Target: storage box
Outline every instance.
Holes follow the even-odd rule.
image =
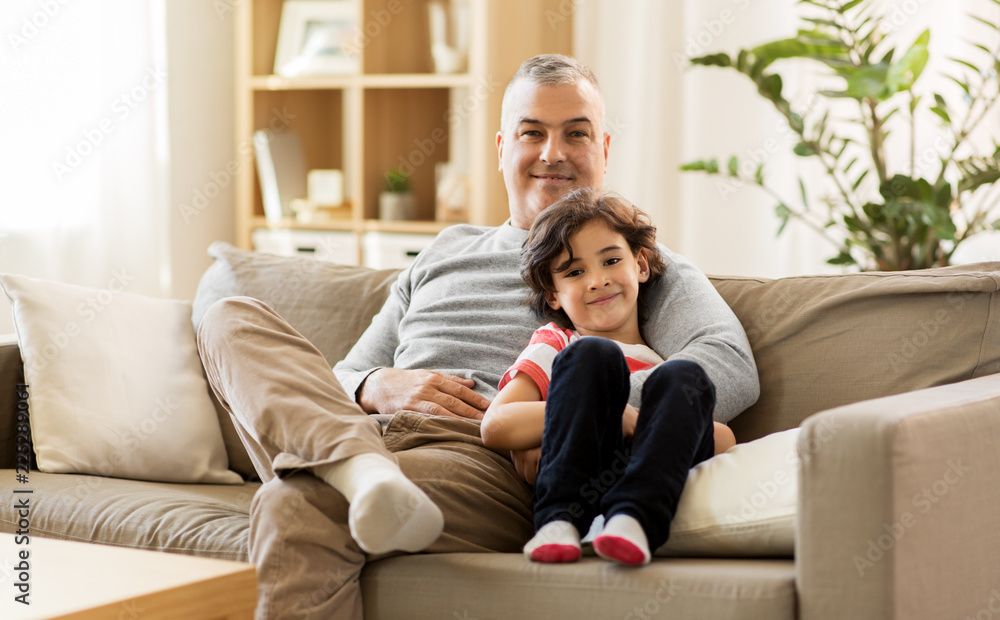
[[[324,231],[277,229],[255,229],[251,236],[254,250],[285,256],[312,256],[320,260],[347,265],[359,265],[359,250],[357,237],[353,232],[341,231]]]

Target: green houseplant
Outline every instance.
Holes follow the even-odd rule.
[[[1000,200],[989,192],[1000,177],[1000,148],[994,135],[991,149],[977,154],[969,139],[988,115],[1000,113],[995,106],[1000,89],[1000,51],[971,41],[965,58],[953,58],[946,76],[961,88],[961,99],[916,88],[928,59],[929,31],[924,31],[908,48],[896,47],[886,34],[872,0],[802,0],[805,26],[794,38],[773,41],[732,54],[718,53],[691,59],[692,65],[720,67],[736,71],[752,80],[758,91],[783,116],[796,139],[794,154],[820,161],[831,189],[822,199],[825,209],[810,203],[801,176],[796,201],[785,200],[767,181],[763,162],[747,168],[734,156],[721,168],[716,158],[686,163],[682,170],[724,175],[763,188],[776,202],[775,212],[780,220],[779,235],[791,219],[803,222],[836,246],[836,255],[827,262],[869,269],[900,270],[946,265],[960,243],[977,232],[1000,229],[992,209]],[[827,102],[847,100],[841,107],[853,111],[845,118],[830,117],[830,106],[815,105],[800,114],[784,96],[777,61],[796,58],[820,65],[840,87],[816,93]],[[916,132],[940,131],[933,155],[916,160]],[[909,162],[888,162],[886,145],[892,133],[892,140],[908,140]],[[929,110],[938,126],[933,129],[915,119]],[[1000,23],[972,15],[968,17],[999,32]]]
[[[379,218],[383,220],[411,220],[415,218],[415,201],[414,196],[410,190],[410,181],[407,173],[399,169],[390,169],[384,174],[385,186],[379,197]]]

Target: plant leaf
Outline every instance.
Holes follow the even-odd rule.
[[[731,156],[728,162],[728,172],[731,177],[737,177],[739,172],[738,167],[739,162],[737,156]]]
[[[693,65],[709,66],[728,67],[732,66],[732,60],[727,54],[721,53],[718,53],[694,58],[691,58],[689,62]]]
[[[896,63],[892,64],[886,75],[886,84],[890,92],[884,95],[885,99],[897,92],[911,89],[913,85],[920,76],[927,63],[929,56],[927,47],[929,40],[929,31],[925,29],[901,59]]]
[[[941,118],[946,124],[951,125],[951,121],[950,117],[945,109],[939,106],[933,106],[929,110]]]
[[[809,157],[815,155],[815,153],[812,148],[805,144],[800,142],[796,144],[793,148],[794,154],[801,157]]]
[[[967,61],[958,58],[950,57],[948,59],[956,63],[960,64],[973,70],[977,75],[981,72],[980,68],[973,64]]]
[[[826,261],[828,264],[835,265],[847,265],[856,264],[855,259],[849,254],[845,252],[841,251],[838,255]]]
[[[995,30],[1000,31],[1000,25],[986,19],[977,16],[972,14],[967,15],[977,21]]]

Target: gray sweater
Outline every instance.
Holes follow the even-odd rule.
[[[499,227],[453,226],[443,231],[397,279],[384,306],[344,360],[335,365],[334,372],[348,393],[356,393],[366,377],[378,367],[435,370],[475,380],[475,390],[490,400],[495,397],[501,376],[512,365],[542,321],[526,306],[527,288],[519,274],[520,252],[528,233],[507,223]],[[683,258],[661,247],[668,269],[649,294],[650,315],[641,330],[646,343],[665,359],[688,359],[701,364],[717,388],[716,420],[727,422],[756,401],[760,388],[754,361],[744,330],[735,316],[704,275]],[[633,373],[631,403],[638,408],[642,383],[651,371]]]

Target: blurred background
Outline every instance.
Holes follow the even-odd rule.
[[[239,244],[237,186],[253,170],[237,136],[238,13],[243,0],[100,0],[96,3],[52,0],[5,0],[0,9],[0,180],[0,270],[98,288],[114,286],[135,293],[190,300],[210,259],[204,250],[216,239]],[[733,155],[764,163],[777,191],[796,197],[801,176],[809,193],[824,193],[822,174],[791,154],[795,141],[774,109],[758,96],[751,81],[730,71],[688,67],[689,58],[793,36],[801,23],[796,0],[562,0],[534,26],[541,29],[572,25],[572,53],[593,69],[605,94],[611,148],[607,188],[620,192],[652,215],[661,241],[710,274],[776,277],[841,270],[824,262],[833,251],[821,238],[793,221],[779,238],[773,198],[753,187],[735,184],[722,177],[679,172],[679,165],[692,160]],[[886,34],[909,44],[926,28],[931,28],[930,61],[924,79],[939,79],[942,93],[958,87],[933,74],[970,36],[996,49],[996,32],[978,28],[965,14],[971,11],[1000,22],[1000,6],[993,0],[882,0]],[[805,110],[824,77],[806,65],[784,71],[788,99]],[[935,148],[935,126],[928,122],[918,134],[917,151]],[[14,331],[5,299],[0,302],[0,335]],[[493,146],[498,116],[477,139]],[[500,38],[515,42],[520,30],[505,23]],[[1000,129],[1000,110],[984,122]],[[493,75],[492,79],[504,85],[511,75]]]

